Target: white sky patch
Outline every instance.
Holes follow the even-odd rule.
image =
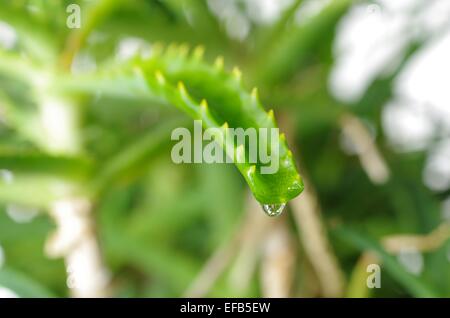
[[[378,0],[377,2],[385,9],[389,11],[396,12],[414,9],[414,8],[418,3],[426,1],[431,1],[429,0],[393,0],[395,1],[389,0]]]
[[[298,24],[302,24],[306,22],[310,18],[320,13],[331,1],[332,0],[309,0],[304,2],[300,5],[300,6],[297,12],[296,11],[295,19]]]
[[[373,11],[374,5],[356,5],[342,20],[338,28],[338,35],[334,45],[334,50],[336,58],[336,63],[329,80],[329,86],[332,93],[339,99],[348,102],[354,102],[360,99],[372,81],[382,73],[392,69],[392,65],[402,54],[409,40],[408,35],[403,33],[408,23],[406,15],[402,14],[388,14],[381,8]]]
[[[439,32],[443,28],[445,24],[449,25],[450,9],[450,1],[434,0],[430,0],[430,5],[425,8],[422,13],[419,17],[419,22],[424,29],[428,32]]]
[[[450,187],[450,137],[450,58],[450,28],[446,33],[440,34],[409,61],[404,70],[396,80],[395,91],[396,95],[412,101],[405,104],[401,113],[392,112],[388,106],[384,111],[384,126],[391,140],[397,143],[398,149],[427,150],[433,138],[441,137],[445,139],[431,149],[424,171],[424,183],[431,189],[435,191],[444,191]]]
[[[246,38],[250,30],[250,23],[246,17],[245,16],[245,15],[239,13],[235,13],[227,17],[225,20],[226,29],[228,33],[231,37],[242,41]]]
[[[441,33],[445,26],[450,26],[450,1],[432,0],[379,0],[374,3],[354,6],[341,21],[338,27],[337,38],[334,46],[336,59],[336,63],[329,82],[331,92],[338,98],[347,102],[353,102],[359,99],[372,81],[382,73],[390,70],[402,55],[405,45],[414,37],[429,38],[434,33]],[[441,47],[436,48],[438,59],[430,56],[425,63],[433,63],[437,66],[443,62],[442,55],[448,55],[448,47],[444,42]],[[429,86],[439,80],[429,80],[434,71],[429,70],[426,76],[422,76],[422,80],[427,82]],[[397,80],[402,83],[404,78]]]
[[[223,24],[229,36],[237,40],[242,41],[246,39],[251,30],[252,23],[259,24],[269,24],[273,23],[279,19],[282,13],[294,0],[208,0],[207,2],[210,10],[216,15]]]
[[[129,37],[121,39],[119,43],[116,50],[116,60],[123,61],[129,59],[138,54],[149,55],[151,49],[150,44],[142,39],[134,37]]]
[[[227,32],[229,36],[233,38],[241,41],[246,38],[250,30],[251,25],[249,20],[242,10],[239,9],[238,5],[238,1],[234,0],[208,0],[207,3],[210,9],[219,19],[225,26]]]
[[[293,0],[207,0],[208,7],[218,18],[224,25],[229,37],[242,41],[246,39],[251,30],[252,23],[259,24],[273,24],[280,18],[282,14],[289,6],[293,4]],[[306,17],[308,13],[313,14],[320,10],[329,0],[310,0],[301,5]],[[320,2],[319,7],[317,4]]]
[[[12,49],[15,45],[17,41],[17,35],[13,27],[6,23],[2,21],[0,21],[0,47],[2,47],[6,49]]]
[[[434,147],[431,151],[428,157],[426,165],[424,171],[424,181],[427,186],[431,189],[437,191],[443,191],[450,188],[450,137],[449,139],[443,140]]]
[[[265,24],[269,24],[274,22],[280,17],[282,13],[287,7],[293,3],[293,0],[245,0],[246,9],[247,13],[250,19],[256,23]]]
[[[393,100],[385,106],[382,115],[382,122],[384,130],[392,146],[398,151],[418,151],[424,149],[433,139],[435,132],[435,127],[429,117],[428,118],[429,113],[426,105],[421,104],[408,101],[397,100]]]
[[[389,72],[400,60],[408,43],[414,39],[428,39],[429,42],[408,61],[404,69],[396,79],[394,85],[394,97],[385,107],[382,115],[383,127],[390,142],[397,151],[430,151],[424,173],[424,183],[436,192],[450,188],[450,144],[446,140],[432,147],[433,140],[449,138],[450,132],[450,1],[432,0],[378,0],[374,3],[354,6],[342,20],[338,28],[338,34],[334,44],[335,64],[329,79],[329,87],[332,94],[339,100],[351,103],[359,100],[373,80]]]
[[[450,32],[450,28],[449,31],[436,39],[419,52],[409,61],[404,70],[397,79],[395,89],[396,93],[400,96],[404,96],[416,102],[426,105],[430,116],[441,121],[445,126],[450,127]]]

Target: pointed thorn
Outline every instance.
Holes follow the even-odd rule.
[[[254,174],[256,171],[256,167],[257,166],[253,165],[249,168],[249,173],[252,174]]]
[[[258,88],[256,87],[254,87],[251,92],[251,95],[254,100],[258,100],[258,94],[259,96],[258,92]]]
[[[267,114],[269,119],[272,120],[274,120],[274,114],[273,109],[270,109]]]
[[[228,129],[229,127],[228,123],[227,122],[223,122],[225,123],[220,127],[223,129]]]
[[[201,110],[204,112],[206,112],[208,108],[208,105],[206,100],[204,99],[203,98],[200,104]]]
[[[186,89],[186,88],[183,82],[179,81],[177,86],[179,91],[182,95],[186,95],[187,94]]]
[[[165,82],[165,78],[161,71],[157,70],[155,73],[155,76],[159,84],[164,84]]]
[[[281,133],[279,137],[282,142],[285,142],[286,140],[285,134],[283,133]]]
[[[198,46],[194,49],[193,55],[194,57],[195,58],[199,60],[201,60],[203,57],[205,49],[204,46],[200,45]]]
[[[291,150],[288,150],[287,155],[288,153],[288,157],[292,158],[293,154],[292,154]]]
[[[215,68],[219,69],[219,70],[223,69],[224,65],[224,60],[223,56],[218,56],[215,61],[214,64]]]
[[[238,67],[234,67],[232,71],[233,76],[238,80],[240,80],[242,76],[242,73]]]

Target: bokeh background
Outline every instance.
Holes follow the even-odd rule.
[[[2,0],[0,4],[0,297],[173,297],[186,296],[209,297],[450,297],[450,1],[440,0],[207,0],[71,0]],[[269,218],[250,194],[243,178],[233,165],[173,164],[170,158],[170,130],[190,122],[183,114],[133,93],[133,80],[121,73],[107,82],[100,75],[105,68],[124,65],[136,55],[150,54],[156,43],[205,47],[205,60],[213,63],[218,54],[224,56],[226,68],[240,67],[247,90],[257,85],[264,105],[274,109],[281,130],[285,132],[307,186],[305,192],[287,206],[281,217]],[[368,266],[375,263],[380,269],[380,288],[367,288]],[[67,18],[74,13],[71,3],[81,7],[81,29],[67,27]]]

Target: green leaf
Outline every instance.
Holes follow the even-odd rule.
[[[166,51],[159,50],[154,44],[152,57],[144,59],[139,58],[119,68],[104,68],[101,72],[63,80],[59,84],[59,89],[88,93],[100,92],[117,96],[133,96],[176,107],[186,113],[195,120],[202,120],[203,128],[215,128],[226,134],[229,128],[253,128],[257,130],[261,128],[277,128],[273,111],[266,112],[260,102],[256,87],[249,93],[244,87],[239,69],[235,68],[232,72],[225,70],[223,60],[219,56],[213,66],[203,60],[203,47],[198,47],[189,55],[187,46],[170,45]],[[263,204],[281,204],[287,202],[301,193],[304,186],[286,142],[284,134],[280,134],[278,141],[279,146],[277,159],[279,168],[274,174],[262,174],[259,169],[264,165],[260,162],[251,165],[246,159],[244,163],[239,163],[236,156],[239,145],[216,139],[243,175],[256,199]],[[239,150],[248,159],[247,149]],[[268,141],[264,141],[269,149]],[[257,144],[260,145],[259,135]]]
[[[168,121],[151,130],[136,141],[122,150],[117,155],[112,157],[104,164],[100,167],[99,172],[92,183],[93,192],[96,193],[100,192],[112,182],[141,168],[146,166],[145,163],[163,147],[166,141],[168,141],[171,131],[186,121],[178,118]]]
[[[258,75],[259,80],[266,84],[273,84],[285,81],[292,77],[292,76],[308,58],[317,53],[317,47],[330,41],[329,37],[334,34],[334,30],[341,17],[347,12],[354,0],[335,0],[330,2],[320,12],[299,25],[292,23],[287,31],[283,33],[282,37],[275,42],[272,48],[261,53],[258,60],[257,66],[254,70]]]
[[[6,169],[21,173],[42,174],[80,179],[87,176],[91,171],[93,164],[90,160],[84,157],[75,157],[52,155],[34,151],[18,151],[0,148],[0,169]]]
[[[20,297],[30,298],[55,297],[55,295],[37,282],[24,274],[9,268],[5,267],[0,270],[0,286],[6,287],[16,293]]]
[[[202,60],[202,47],[196,48],[192,55],[188,56],[187,47],[182,46],[178,47],[170,46],[166,52],[154,55],[148,59],[136,61],[136,68],[146,79],[152,94],[182,110],[194,119],[202,121],[204,128],[213,128],[218,129],[222,132],[222,138],[215,139],[222,147],[233,161],[246,180],[256,199],[260,202],[266,204],[279,204],[287,202],[302,192],[303,188],[302,180],[297,171],[290,151],[283,134],[279,135],[278,171],[272,174],[262,174],[259,168],[264,165],[259,162],[252,164],[248,162],[247,151],[235,143],[225,139],[223,136],[229,132],[228,128],[256,128],[277,128],[272,110],[266,113],[259,99],[256,88],[251,93],[247,92],[242,83],[240,71],[236,68],[231,72],[227,72],[223,66],[223,60],[219,57],[213,67]],[[246,159],[244,163],[238,158],[240,152]],[[258,136],[258,146],[260,140],[261,136]]]
[[[11,173],[11,180],[4,180],[0,179],[0,202],[15,203],[46,208],[53,201],[66,195],[73,194],[80,189],[79,183],[86,180],[87,177],[90,176],[93,165],[91,161],[83,157],[76,157],[54,156],[38,152],[24,151],[19,151],[8,149],[0,149],[0,169],[10,171]]]

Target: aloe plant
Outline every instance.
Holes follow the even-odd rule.
[[[153,48],[153,53],[151,57],[146,59],[139,58],[124,66],[98,74],[90,75],[77,80],[96,84],[77,89],[90,91],[94,88],[101,92],[102,82],[107,82],[119,83],[121,74],[130,74],[130,81],[136,83],[135,87],[122,88],[121,94],[137,94],[167,105],[175,106],[196,120],[201,120],[205,128],[213,128],[222,129],[224,136],[228,128],[277,128],[273,110],[266,112],[260,101],[256,87],[250,93],[245,90],[241,72],[238,68],[234,68],[230,73],[224,69],[224,62],[222,57],[218,57],[212,66],[203,60],[204,47],[199,46],[190,54],[187,46],[171,44],[166,51],[157,46]],[[291,152],[288,148],[284,134],[280,134],[278,157],[278,172],[268,174],[261,174],[259,167],[264,164],[259,163],[253,164],[248,161],[248,155],[234,143],[227,144],[224,138],[217,141],[233,160],[248,184],[256,199],[264,205],[279,204],[285,204],[300,193],[303,189],[303,184],[300,176],[297,172]],[[247,157],[239,162],[236,158],[236,154]],[[148,84],[143,87],[142,82]],[[69,82],[68,87],[74,84]]]
[[[136,0],[63,1],[5,0],[0,4],[0,208],[8,213],[0,213],[0,287],[6,286],[21,296],[181,296],[193,290],[209,296],[268,296],[266,274],[282,275],[275,283],[288,281],[290,296],[344,296],[349,275],[357,295],[365,285],[360,280],[365,272],[355,260],[373,250],[386,267],[386,289],[372,292],[372,296],[423,296],[448,295],[449,277],[445,242],[423,256],[427,265],[422,276],[412,276],[380,242],[389,233],[429,233],[440,224],[438,198],[419,184],[423,155],[401,155],[390,149],[381,124],[383,105],[392,98],[394,82],[422,44],[412,42],[390,77],[379,76],[353,108],[330,95],[328,82],[335,58],[332,49],[338,27],[352,6],[369,4],[374,1],[342,0],[324,1],[319,11],[309,11],[312,1],[295,0],[286,6],[274,22],[262,22],[245,0],[222,1],[228,10],[221,10],[220,1]],[[215,138],[234,165],[174,164],[169,158],[172,146],[171,133],[177,127],[190,127],[195,120],[201,120],[204,129],[221,131]],[[363,165],[341,150],[339,141],[343,116],[353,122],[373,124],[378,134],[372,145],[391,169],[391,179],[384,185],[370,183]],[[264,137],[257,141],[275,154],[279,169],[271,174],[261,172],[266,163],[249,161],[249,149],[222,137],[232,128],[281,129],[276,150]],[[85,270],[90,278],[79,286],[71,285],[80,272],[77,259],[82,252],[91,251]],[[69,4],[78,4],[81,9],[81,29],[67,27]],[[258,213],[262,207],[268,215],[278,215],[285,208],[287,215],[276,219],[253,217],[254,200],[245,201],[247,191],[256,199]],[[197,284],[211,267],[216,270],[206,287]],[[66,230],[76,223],[79,235]],[[297,167],[308,179],[305,188]],[[1,34],[9,34],[12,44],[5,41]],[[309,16],[299,21],[303,9]]]
[[[136,59],[133,63],[117,66],[110,66],[105,70],[99,69],[96,73],[73,78],[67,78],[59,84],[59,76],[65,76],[58,73],[51,75],[57,90],[64,91],[118,94],[114,91],[117,87],[121,94],[141,96],[177,107],[193,118],[202,120],[206,128],[221,128],[225,131],[227,127],[240,128],[277,128],[273,111],[266,112],[259,99],[256,87],[249,93],[245,89],[240,70],[236,67],[230,72],[225,71],[223,57],[218,57],[212,67],[203,60],[204,47],[198,46],[190,56],[188,46],[171,44],[165,52],[159,52],[159,45],[153,46],[151,59]],[[303,191],[303,183],[296,169],[292,154],[288,148],[284,134],[280,134],[278,159],[280,169],[274,174],[261,174],[258,168],[261,164],[239,163],[233,158],[239,170],[246,180],[257,200],[265,205],[284,204]],[[35,77],[46,76],[39,69],[29,66],[29,70]],[[104,10],[106,0],[90,11]],[[132,84],[126,87],[119,87],[125,78]],[[142,78],[149,84],[145,87],[140,86]],[[225,150],[228,146],[222,141],[221,145]],[[233,154],[239,151],[235,148]],[[84,32],[82,37],[88,36]],[[237,147],[234,143],[231,147]]]

